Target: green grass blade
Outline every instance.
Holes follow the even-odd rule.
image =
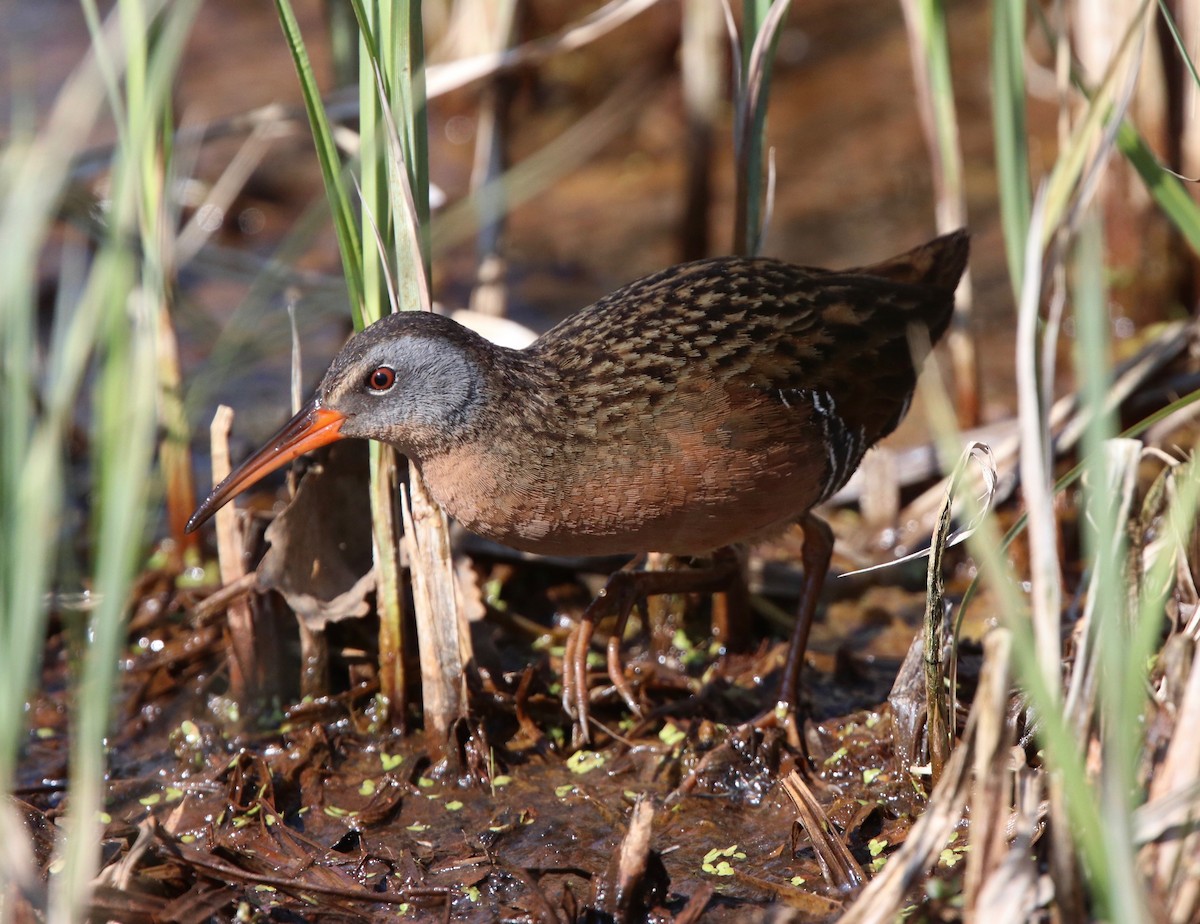
[[[364,303],[362,242],[356,231],[357,221],[349,188],[345,180],[337,147],[307,50],[290,0],[276,0],[277,10],[301,86],[301,90],[313,137],[345,270],[345,278],[356,328],[360,330],[364,322],[361,312]]]
[[[995,616],[1012,634],[1013,662],[1019,682],[1036,716],[1039,740],[1049,766],[1061,779],[1072,830],[1085,868],[1092,872],[1108,868],[1108,854],[1101,837],[1103,821],[1088,779],[1084,750],[1074,729],[1058,706],[1060,692],[1050,687],[1040,668],[1040,659],[1028,609],[1010,561],[1005,556],[1005,549],[995,513],[980,510],[978,499],[970,491],[961,494],[964,518],[978,525],[966,542],[979,570],[979,579],[992,590],[996,604]],[[922,375],[920,388],[942,458],[955,458],[963,445],[962,435],[956,431],[954,409],[932,363]]]
[[[1136,767],[1140,759],[1143,731],[1139,718],[1144,702],[1144,662],[1139,677],[1131,678],[1125,666],[1131,649],[1129,630],[1126,522],[1119,518],[1113,485],[1125,475],[1116,469],[1115,415],[1106,406],[1111,377],[1108,303],[1104,285],[1103,237],[1099,218],[1091,214],[1081,225],[1074,262],[1076,347],[1076,373],[1080,380],[1082,405],[1090,413],[1082,444],[1085,464],[1085,515],[1082,528],[1086,561],[1094,576],[1094,627],[1102,677],[1099,701],[1103,755],[1097,789],[1105,821],[1100,833],[1105,846],[1103,866],[1090,870],[1101,917],[1109,920],[1144,921],[1147,913],[1132,835],[1133,800],[1136,787]]]
[[[94,356],[96,373],[91,414],[95,427],[90,447],[95,489],[91,522],[96,539],[92,586],[95,605],[87,620],[88,651],[75,700],[70,748],[70,802],[51,882],[50,920],[81,920],[85,916],[97,860],[107,761],[105,749],[131,588],[147,541],[146,529],[157,488],[153,476],[157,432],[158,316],[167,302],[167,262],[161,249],[171,232],[165,186],[168,172],[170,89],[199,0],[164,4],[142,0],[121,0],[114,13],[119,29],[124,79],[121,98],[109,102],[122,123],[113,161],[107,235],[94,259],[79,308],[54,332],[53,349],[70,365],[47,384],[46,434],[69,421],[85,371]],[[105,86],[112,95],[120,68],[105,50],[106,37],[94,26],[92,36],[107,76]],[[47,492],[61,496],[61,482]]]
[[[1140,176],[1148,192],[1186,240],[1194,253],[1200,256],[1200,203],[1193,199],[1185,185],[1179,178],[1163,168],[1140,134],[1128,121],[1121,123],[1115,140],[1118,148]]]
[[[395,219],[389,194],[389,165],[385,149],[384,116],[390,99],[385,84],[394,67],[383,62],[383,49],[391,49],[395,40],[388,4],[351,0],[359,31],[358,66],[360,153],[360,174],[362,205],[363,288],[362,325],[368,325],[393,310],[398,297],[395,288],[395,269],[388,266]],[[403,719],[406,678],[403,666],[404,609],[402,591],[402,571],[398,555],[399,533],[396,519],[398,463],[393,449],[374,443],[370,449],[370,495],[374,559],[379,578],[376,607],[379,615],[380,691],[394,719]]]
[[[360,0],[352,0],[352,8],[357,22],[360,40],[358,56],[359,70],[359,189],[363,205],[358,237],[361,243],[363,303],[361,307],[361,323],[356,322],[356,326],[364,327],[378,320],[391,310],[387,263],[389,248],[376,246],[377,241],[391,241],[393,216],[388,206],[388,174],[381,131],[383,98],[374,78],[380,53],[375,33],[381,28],[381,10],[373,2],[368,9]]]
[[[1024,247],[1032,209],[1031,190],[1028,162],[1028,137],[1026,111],[1024,40],[1026,7],[1025,0],[992,0],[992,89],[997,178],[1006,257],[1015,298],[1019,299],[1023,283]]]
[[[1158,0],[1159,11],[1193,83],[1200,88],[1200,75],[1174,18],[1171,12],[1170,5],[1164,0]]]
[[[781,25],[790,8],[790,0],[745,0],[742,33],[744,71],[739,85],[737,147],[737,194],[733,249],[737,254],[756,255],[760,250],[764,234],[763,215],[765,186],[764,161],[766,124],[772,68]]]
[[[394,85],[389,87],[393,102],[393,112],[400,115],[397,124],[416,211],[413,219],[418,235],[418,246],[415,252],[409,247],[397,247],[397,285],[401,308],[421,306],[421,292],[430,276],[430,235],[428,142],[427,133],[427,106],[425,86],[424,43],[420,0],[402,0],[397,5],[397,28],[400,40],[395,45]]]
[[[919,94],[927,86],[928,104],[932,118],[935,177],[935,187],[938,191],[939,229],[948,230],[961,226],[965,221],[962,159],[959,148],[959,134],[951,67],[945,4],[943,0],[912,0],[903,5],[916,33],[913,56]]]

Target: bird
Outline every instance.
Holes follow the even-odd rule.
[[[676,265],[625,285],[557,324],[522,350],[497,346],[447,317],[424,311],[396,311],[354,335],[333,360],[311,400],[269,441],[214,488],[186,525],[190,533],[239,492],[305,452],[344,438],[374,439],[390,444],[417,465],[433,498],[467,530],[520,551],[572,556],[661,553],[702,558],[729,547],[744,547],[798,523],[803,529],[804,584],[774,714],[793,713],[808,635],[832,555],[833,533],[813,510],[844,486],[870,448],[894,430],[910,408],[922,359],[914,355],[913,342],[937,343],[951,323],[957,286],[968,261],[969,233],[963,228],[881,262],[842,271],[808,267],[766,257],[725,256]],[[569,637],[563,668],[564,707],[588,741],[586,659],[595,622],[609,608],[620,618],[609,646],[609,675],[634,709],[618,656],[621,626],[635,602],[648,593],[721,590],[735,566],[719,555],[710,568],[675,572],[617,571]]]

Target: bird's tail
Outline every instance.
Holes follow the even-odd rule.
[[[878,277],[905,284],[930,286],[936,289],[954,291],[965,269],[969,252],[969,232],[965,229],[960,229],[934,239],[911,250],[878,263],[856,269],[849,272]]]

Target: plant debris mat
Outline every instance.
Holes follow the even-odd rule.
[[[451,920],[456,921],[734,921],[835,919],[858,888],[906,837],[929,789],[928,770],[915,766],[909,721],[897,722],[887,693],[921,618],[921,592],[880,587],[832,605],[817,629],[804,685],[812,697],[801,748],[788,745],[784,731],[745,723],[771,703],[787,645],[766,641],[739,655],[693,648],[680,626],[632,639],[625,656],[646,713],[637,721],[615,695],[596,701],[597,731],[589,748],[574,751],[559,699],[560,654],[550,630],[540,646],[518,636],[509,621],[485,618],[473,626],[482,667],[473,683],[470,712],[445,743],[385,725],[369,667],[370,620],[351,620],[329,627],[330,674],[349,679],[341,693],[316,696],[276,693],[254,717],[229,700],[226,632],[219,619],[198,620],[191,600],[166,576],[147,575],[131,634],[110,764],[94,918],[126,922]],[[51,640],[17,796],[44,869],[51,860],[67,774],[70,675],[76,668],[67,621]],[[281,631],[279,677],[299,677],[301,663]],[[950,843],[934,877],[960,878],[959,853]],[[806,814],[789,789],[808,791],[821,815]],[[271,623],[271,598],[261,598],[258,619]],[[936,889],[921,899],[936,918]]]

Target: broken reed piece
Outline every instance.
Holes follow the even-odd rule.
[[[252,709],[260,687],[256,636],[250,600],[244,595],[229,601],[226,620],[232,656],[229,660],[230,682],[229,694],[238,705],[240,717],[245,718]],[[217,513],[216,528],[219,572],[223,586],[237,585],[246,577],[243,534],[234,509],[228,508]],[[218,484],[227,478],[231,469],[228,441],[234,417],[232,407],[219,405],[210,426],[210,438],[213,481]]]

